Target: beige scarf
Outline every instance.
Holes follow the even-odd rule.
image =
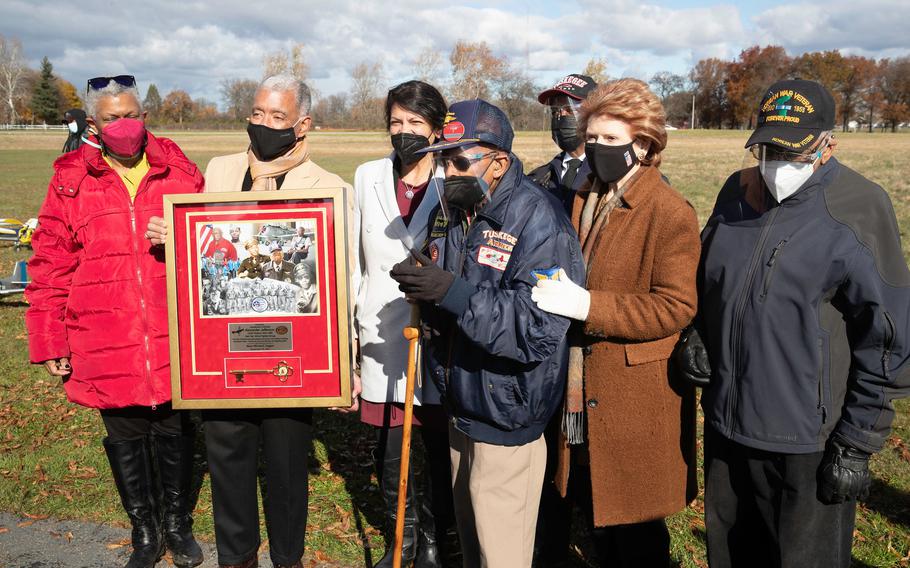
[[[582,246],[583,258],[586,269],[586,275],[590,273],[592,252],[603,233],[613,209],[619,205],[621,198],[645,169],[642,168],[619,189],[611,184],[606,187],[595,177],[592,187],[585,200],[579,224],[579,241]],[[570,345],[566,397],[562,428],[568,444],[573,445],[583,444],[585,439],[584,388],[584,333],[576,332],[570,338]]]
[[[270,161],[262,161],[257,158],[252,150],[248,150],[248,159],[252,181],[251,191],[278,190],[276,178],[288,172],[308,160],[308,150],[306,137],[297,143],[289,152]]]

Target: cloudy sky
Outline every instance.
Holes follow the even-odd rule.
[[[261,78],[263,55],[303,42],[313,84],[322,95],[346,90],[351,68],[362,61],[383,63],[385,85],[410,78],[417,54],[428,47],[447,55],[457,40],[486,41],[496,53],[507,55],[543,86],[570,72],[581,70],[592,56],[607,58],[609,75],[647,77],[662,69],[684,74],[697,60],[709,56],[732,58],[752,44],[782,44],[791,55],[814,50],[834,49],[878,58],[910,55],[910,0],[897,0],[727,1],[673,0],[490,0],[486,2],[429,0],[273,0],[269,2],[250,0],[146,0],[142,1],[84,0],[73,2],[33,0],[1,0],[0,5],[0,34],[20,39],[33,68],[45,54],[53,62],[56,72],[82,89],[88,77],[129,73],[136,75],[143,93],[149,83],[156,83],[163,95],[177,87],[220,104],[219,83],[226,78]]]

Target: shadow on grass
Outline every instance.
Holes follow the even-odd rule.
[[[910,494],[895,488],[877,478],[873,480],[869,498],[865,503],[866,507],[877,512],[893,523],[901,525],[906,528],[910,528]]]
[[[345,414],[329,411],[318,411],[314,416],[314,440],[321,439],[326,449],[329,468],[343,479],[347,493],[351,498],[350,505],[353,524],[361,544],[363,555],[363,567],[370,568],[379,560],[379,554],[373,555],[370,543],[371,539],[364,524],[363,519],[372,527],[384,527],[381,496],[372,479],[374,467],[371,453],[375,445],[375,435],[372,428],[360,422],[358,414]]]

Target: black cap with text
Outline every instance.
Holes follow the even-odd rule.
[[[835,102],[830,92],[822,85],[814,81],[799,79],[779,81],[771,86],[763,98],[759,108],[758,125],[744,146],[749,147],[756,144],[772,144],[792,151],[801,151],[814,145],[822,132],[832,130],[835,123]]]

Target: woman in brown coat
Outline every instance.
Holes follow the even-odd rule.
[[[557,486],[564,495],[570,471],[588,483],[583,467],[589,463],[594,535],[603,566],[666,567],[669,561],[669,534],[663,518],[684,508],[695,496],[694,391],[673,379],[668,362],[680,330],[690,322],[696,311],[695,275],[700,249],[697,217],[689,202],[668,185],[658,168],[667,139],[664,110],[658,99],[641,80],[621,79],[598,87],[580,107],[579,128],[587,139],[585,153],[593,172],[590,182],[576,194],[572,218],[581,242],[588,272],[587,287],[579,287],[566,278],[539,281],[532,297],[541,309],[580,320],[572,341],[562,440],[556,478]]]

